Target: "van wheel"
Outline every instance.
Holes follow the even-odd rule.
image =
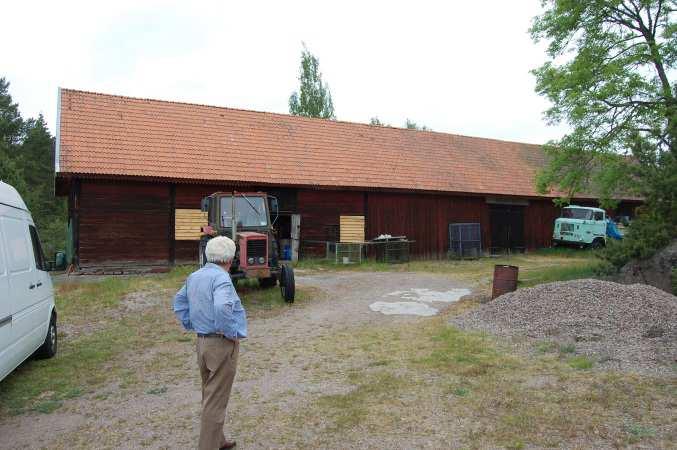
[[[35,354],[37,358],[44,359],[51,358],[56,355],[58,342],[57,339],[57,329],[56,318],[53,314],[48,329],[47,335],[44,342],[41,347],[39,347]]]

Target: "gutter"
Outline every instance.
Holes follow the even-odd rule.
[[[55,176],[60,170],[60,139],[61,117],[61,87],[57,87],[57,110],[56,123],[55,146],[54,170]]]

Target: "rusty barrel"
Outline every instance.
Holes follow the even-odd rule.
[[[518,273],[519,268],[517,266],[505,265],[495,265],[494,271],[492,295],[492,299],[509,292],[515,291],[517,287]]]

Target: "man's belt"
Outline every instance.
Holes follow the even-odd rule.
[[[199,337],[206,338],[220,338],[235,342],[235,340],[224,336],[223,334],[215,333],[210,333],[206,334],[202,333],[197,333],[198,338]]]

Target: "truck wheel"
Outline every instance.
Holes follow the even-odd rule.
[[[280,275],[280,287],[282,296],[285,302],[290,303],[294,303],[295,291],[295,282],[294,277],[293,268],[287,265],[282,265]]]
[[[591,247],[594,250],[602,248],[606,245],[605,244],[604,240],[597,238],[592,242]]]
[[[274,287],[277,283],[277,278],[274,274],[273,276],[265,278],[260,278],[258,279],[259,283],[260,288],[267,288]]]
[[[50,322],[45,340],[43,344],[37,350],[35,354],[36,358],[43,359],[51,358],[56,355],[58,342],[57,341],[57,333],[56,316],[53,314]]]

